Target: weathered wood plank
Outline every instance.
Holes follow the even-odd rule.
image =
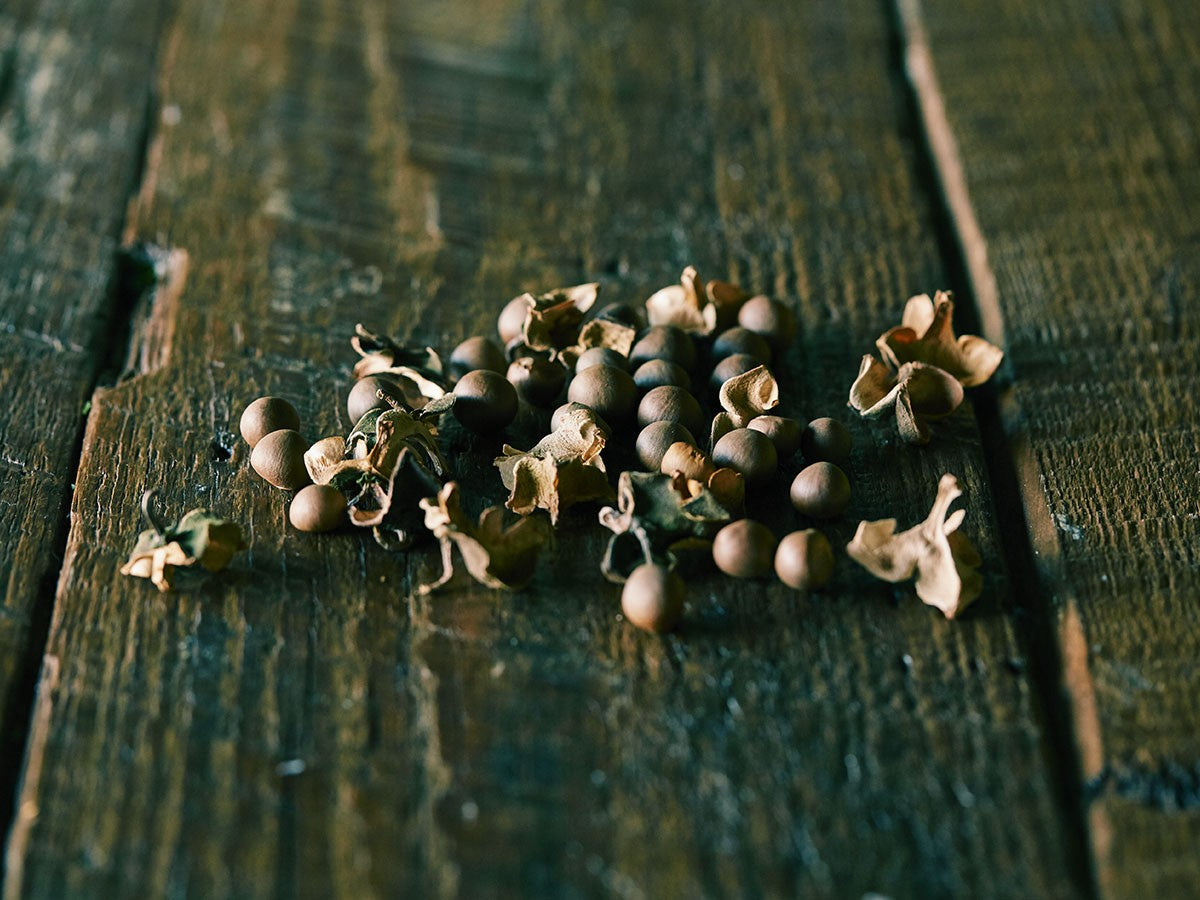
[[[586,895],[1073,896],[1079,888],[1053,760],[1015,624],[972,418],[965,408],[931,450],[902,447],[890,432],[856,423],[854,516],[922,518],[942,470],[961,476],[992,587],[976,612],[956,624],[842,563],[835,587],[807,601],[772,586],[703,579],[694,584],[686,629],[663,641],[634,632],[617,619],[616,591],[595,570],[602,542],[591,509],[569,514],[555,554],[529,589],[511,597],[467,588],[421,600],[411,590],[436,565],[431,550],[394,557],[358,535],[312,538],[287,530],[284,498],[256,479],[232,434],[242,405],[267,389],[297,400],[310,437],[339,430],[355,320],[446,346],[486,326],[515,291],[601,277],[610,296],[639,299],[690,263],[793,300],[805,329],[784,364],[797,415],[839,412],[860,354],[911,293],[944,283],[926,195],[916,186],[903,91],[890,60],[890,22],[878,3],[752,5],[735,16],[686,4],[434,3],[213,2],[180,5],[161,91],[179,119],[166,129],[136,217],[141,234],[166,234],[191,257],[185,289],[161,295],[153,315],[170,322],[141,376],[97,396],[85,443],[67,562],[59,586],[39,728],[28,763],[30,818],[21,841],[19,895],[154,894],[364,896]],[[244,521],[254,544],[229,572],[168,598],[116,574],[139,528],[134,511],[144,486],[158,487],[175,514],[201,503]],[[503,494],[486,461],[499,445],[447,429],[462,480],[489,502]],[[776,498],[759,511],[779,527],[796,521]],[[231,460],[213,459],[213,441],[233,448]]]
[[[101,22],[91,3],[16,1],[0,9],[0,398],[0,632],[0,803],[10,800],[25,738],[33,681],[37,673],[66,531],[67,502],[83,426],[81,410],[92,390],[108,343],[113,302],[109,281],[130,189],[136,182],[158,29],[154,5],[118,1],[108,6]]]
[[[925,0],[930,44],[989,262],[981,277],[1008,343],[1014,381],[1005,399],[1044,589],[1053,605],[1090,807],[1091,840],[1102,894],[1113,897],[1192,896],[1200,880],[1200,622],[1194,602],[1200,591],[1196,452],[1200,420],[1195,388],[1200,381],[1200,245],[1193,208],[1200,189],[1200,149],[1195,126],[1200,108],[1200,14],[1194,4],[1169,0],[1053,9],[1034,3],[965,4]]]

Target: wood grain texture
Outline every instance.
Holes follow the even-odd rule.
[[[434,550],[388,555],[363,535],[304,536],[286,527],[286,497],[255,478],[234,429],[243,404],[268,390],[295,400],[310,438],[343,430],[354,322],[445,346],[492,325],[497,309],[516,292],[599,278],[608,297],[639,300],[689,264],[790,300],[805,326],[780,369],[795,415],[841,414],[858,359],[911,293],[941,286],[945,277],[914,168],[903,90],[891,65],[889,20],[880,4],[750,4],[736,17],[686,4],[535,3],[211,2],[183,3],[170,29],[160,92],[179,115],[161,134],[135,214],[138,230],[188,250],[187,285],[155,298],[154,348],[139,377],[97,395],[89,423],[53,628],[25,799],[37,812],[22,837],[14,896],[767,896],[1075,896],[1079,882],[1056,789],[1056,749],[1046,741],[999,551],[974,422],[964,407],[929,450],[902,446],[889,429],[857,422],[852,515],[829,530],[843,544],[858,517],[923,518],[943,470],[958,473],[968,494],[968,530],[983,548],[990,590],[969,617],[949,624],[905,590],[871,582],[843,558],[832,589],[806,600],[774,585],[695,579],[685,628],[666,640],[639,634],[618,619],[617,591],[596,570],[603,542],[593,508],[571,512],[532,587],[511,596],[470,587],[419,599],[412,588],[436,570]],[[175,514],[205,504],[244,523],[253,545],[227,572],[165,597],[116,573],[138,532],[137,499],[152,485]],[[450,425],[444,437],[477,505],[504,495],[488,462],[500,440],[471,439]],[[796,527],[780,480],[754,511],[777,528]],[[535,439],[536,417],[526,416],[508,438],[519,445]]]
[[[1091,833],[1101,893],[1111,897],[1192,897],[1200,880],[1200,620],[1194,603],[1200,592],[1200,508],[1196,454],[1200,416],[1194,387],[1200,382],[1200,239],[1193,210],[1200,183],[1200,149],[1195,126],[1200,108],[1200,15],[1194,5],[1163,0],[1135,4],[1099,3],[1067,10],[1022,2],[960,4],[925,0],[926,19],[945,101],[993,271],[1013,382],[1005,401],[1044,584],[1056,610],[1066,686],[1073,703],[1090,808]]]
[[[114,298],[109,285],[127,197],[137,179],[157,34],[154,4],[112,3],[101,22],[90,4],[66,2],[33,3],[17,0],[0,9],[0,398],[0,628],[0,758],[4,761],[0,792],[7,803],[22,752],[32,683],[37,671],[67,527],[67,504],[83,428],[82,408],[93,388],[109,340]]]

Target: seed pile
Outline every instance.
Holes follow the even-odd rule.
[[[772,576],[795,590],[815,590],[830,581],[835,561],[827,536],[811,527],[778,538],[765,524],[745,516],[781,470],[790,468],[799,452],[804,463],[791,482],[789,497],[796,512],[815,523],[842,517],[851,500],[851,435],[836,419],[824,417],[805,423],[779,415],[780,388],[771,368],[792,341],[797,325],[788,305],[717,280],[704,282],[690,266],[678,282],[651,295],[642,311],[619,303],[597,308],[598,283],[515,297],[500,311],[496,329],[504,349],[485,335],[470,337],[452,350],[445,363],[434,349],[404,345],[359,327],[351,342],[359,357],[347,405],[353,431],[306,444],[295,408],[282,398],[262,397],[247,406],[240,425],[255,472],[276,487],[294,492],[288,519],[300,531],[330,531],[345,522],[372,529],[380,544],[398,549],[429,533],[442,545],[443,574],[421,591],[437,590],[453,577],[455,553],[473,578],[490,587],[516,588],[528,582],[562,512],[578,503],[600,503],[599,521],[612,534],[599,568],[607,579],[622,584],[623,615],[637,627],[657,632],[673,629],[683,612],[685,585],[678,571],[706,559],[731,578]],[[880,338],[886,362],[867,357],[851,394],[851,406],[870,417],[894,409],[904,437],[929,440],[927,422],[954,410],[965,385],[994,363],[972,337],[952,338],[949,297],[940,293],[927,309],[910,300],[903,325]],[[918,574],[918,593],[926,601],[943,563],[971,562],[957,527],[962,515],[944,516],[955,491],[944,483],[929,522],[896,536],[894,520],[861,524],[850,555],[879,577],[897,581]],[[524,405],[550,410],[550,432],[526,450],[506,445],[493,463],[508,494],[504,507],[488,507],[476,521],[462,511],[461,490],[439,448],[439,423],[447,414],[472,433],[493,434],[510,427]],[[643,471],[621,471],[614,486],[603,455],[609,446],[631,450]],[[974,598],[960,589],[957,600],[933,602],[950,617]]]

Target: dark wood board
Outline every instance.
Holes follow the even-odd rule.
[[[136,328],[138,376],[96,396],[87,428],[68,548],[25,771],[24,816],[9,851],[11,895],[595,896],[1076,896],[1084,883],[1059,787],[1061,749],[1048,741],[1000,553],[978,434],[965,406],[930,449],[904,447],[888,428],[850,420],[844,400],[860,356],[913,292],[939,288],[946,277],[933,231],[930,198],[916,181],[915,148],[887,10],[879,4],[750,4],[737,17],[687,4],[448,3],[214,2],[181,3],[164,45],[161,96],[172,113],[151,148],[134,226],[187,252],[186,278],[163,289]],[[360,534],[308,537],[286,527],[286,497],[254,477],[235,425],[244,403],[268,390],[296,401],[310,438],[343,430],[354,322],[444,346],[491,325],[500,306],[516,292],[600,278],[609,297],[639,300],[689,264],[794,302],[804,331],[782,366],[791,412],[841,416],[857,436],[852,513],[829,532],[844,544],[858,517],[921,520],[943,470],[959,474],[990,587],[971,615],[951,624],[903,590],[872,582],[843,557],[832,588],[805,600],[775,585],[697,579],[683,631],[660,640],[620,622],[616,589],[601,580],[595,508],[572,511],[533,586],[511,596],[469,586],[422,599],[412,589],[436,571],[434,550],[391,555]],[[145,486],[175,515],[202,504],[244,522],[253,545],[228,571],[166,597],[117,573],[141,526],[135,510]],[[447,427],[461,479],[480,503],[503,496],[488,462],[500,441],[469,439]],[[758,501],[777,528],[799,524],[779,499]],[[532,443],[528,421],[509,439]]]
[[[10,803],[26,736],[28,715],[67,531],[67,507],[82,435],[84,405],[93,390],[115,322],[111,276],[130,189],[137,182],[159,29],[155,4],[114,2],[101,22],[87,3],[38,3],[15,0],[0,9],[0,398],[0,628],[0,803]]]
[[[1194,896],[1200,881],[1200,581],[1200,499],[1196,448],[1200,435],[1200,343],[1200,240],[1195,209],[1200,190],[1200,8],[1163,0],[1134,4],[1106,2],[1058,8],[1028,2],[960,3],[924,0],[929,41],[989,264],[981,279],[1000,318],[1009,351],[1011,387],[1002,398],[1045,594],[1054,610],[1067,690],[1072,701],[1100,893],[1115,898]]]

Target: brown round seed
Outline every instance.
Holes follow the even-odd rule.
[[[520,337],[523,332],[526,317],[530,308],[525,296],[523,295],[508,302],[499,315],[497,322],[497,331],[503,344],[507,345],[515,339]]]
[[[287,490],[295,490],[309,483],[310,478],[304,463],[304,454],[309,445],[296,430],[280,429],[269,434],[258,441],[251,454],[251,466],[257,474],[273,486]]]
[[[351,423],[355,424],[368,412],[374,409],[387,409],[392,408],[387,401],[378,397],[378,392],[382,391],[385,395],[403,404],[404,396],[398,385],[390,379],[372,374],[357,381],[347,396],[347,410]]]
[[[778,459],[787,459],[795,453],[800,444],[802,430],[799,422],[791,418],[769,415],[764,415],[753,418],[746,426],[769,437],[775,446]]]
[[[796,324],[794,313],[789,307],[777,300],[763,295],[759,295],[748,299],[738,312],[738,322],[741,326],[761,335],[776,349],[785,347],[795,334]]]
[[[607,365],[622,369],[626,368],[628,361],[626,357],[611,348],[605,347],[595,347],[585,350],[578,358],[574,367],[576,373],[598,365]]]
[[[664,325],[656,325],[649,328],[641,335],[631,349],[629,359],[635,368],[652,359],[663,359],[677,364],[686,370],[694,369],[696,361],[696,351],[694,343],[689,335],[681,329],[674,326]]]
[[[612,366],[601,365],[592,367],[576,374],[568,388],[568,400],[588,406],[605,419],[621,422],[631,417],[637,400],[636,387],[631,376],[623,370]]]
[[[767,575],[772,570],[777,542],[772,532],[765,525],[749,519],[742,519],[724,526],[715,536],[713,544],[713,559],[720,570],[733,577],[750,578]]]
[[[806,467],[798,473],[790,488],[790,499],[795,509],[803,514],[816,519],[831,519],[841,515],[848,507],[851,497],[850,483],[844,472],[837,466],[828,462],[817,462]]]
[[[346,499],[339,490],[328,485],[320,485],[312,484],[305,487],[296,494],[289,507],[289,518],[293,527],[303,532],[316,533],[329,531],[339,526],[344,518],[347,507]]]
[[[482,336],[474,336],[468,338],[456,346],[450,355],[448,366],[451,376],[457,378],[471,371],[478,370],[488,370],[503,374],[508,366],[504,351],[492,341]]]
[[[758,431],[747,428],[739,428],[730,431],[718,440],[713,449],[712,457],[716,466],[732,468],[743,475],[749,487],[761,486],[772,478],[777,468],[777,452],[770,438]]]
[[[467,429],[480,433],[488,433],[501,430],[513,421],[518,409],[518,395],[512,384],[501,375],[489,370],[476,370],[463,376],[454,387],[455,401],[452,409],[456,418]]]
[[[706,418],[698,401],[685,389],[675,386],[660,386],[652,389],[645,394],[638,406],[638,423],[643,427],[657,421],[673,421],[681,424],[694,434],[703,433],[706,425]]]
[[[242,437],[253,449],[262,438],[274,431],[283,429],[298,430],[300,426],[300,420],[297,411],[288,401],[278,397],[266,396],[257,399],[247,406],[240,419],[239,428]]]
[[[774,564],[776,574],[783,583],[796,590],[809,590],[822,587],[831,579],[834,566],[834,555],[829,541],[822,532],[813,529],[790,533],[781,540],[775,553]]]
[[[694,446],[695,440],[692,434],[685,426],[673,421],[655,421],[644,427],[639,434],[636,443],[636,451],[639,461],[647,471],[658,472],[667,451],[674,443],[683,442]]]
[[[853,440],[849,431],[837,420],[823,416],[808,423],[800,437],[800,447],[806,462],[825,461],[843,467],[849,462],[853,444]]]
[[[647,361],[638,367],[634,373],[634,380],[638,389],[642,391],[648,391],[661,386],[676,386],[691,390],[691,378],[687,371],[677,364],[666,360],[656,359]]]
[[[639,310],[625,303],[614,302],[607,304],[599,309],[593,318],[605,320],[625,325],[635,329],[640,329],[644,324],[644,317]]]
[[[710,377],[710,385],[714,393],[719,392],[720,388],[727,380],[750,371],[762,364],[757,358],[748,354],[735,354],[720,361],[714,368]]]
[[[770,364],[772,353],[770,345],[762,335],[740,326],[736,326],[721,333],[715,340],[712,347],[712,358],[717,361],[736,354],[745,354],[758,358],[761,364]]]
[[[622,592],[622,611],[627,621],[639,628],[656,633],[666,632],[676,627],[682,616],[686,588],[682,578],[676,573],[659,564],[644,563],[633,570],[626,582]]]
[[[565,382],[565,370],[561,364],[536,357],[521,357],[507,367],[507,380],[512,383],[521,399],[534,406],[545,407],[553,405],[559,397]]]
[[[550,430],[555,431],[560,428],[568,414],[576,410],[588,410],[605,436],[610,437],[612,433],[607,423],[586,405],[569,401],[556,409],[551,416]]]

